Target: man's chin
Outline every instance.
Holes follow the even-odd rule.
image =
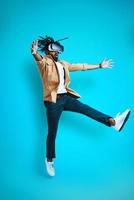
[[[55,61],[57,62],[58,60],[58,56],[55,56],[51,55],[51,56],[54,60]]]
[[[58,57],[54,57],[54,60],[57,61],[58,61]]]

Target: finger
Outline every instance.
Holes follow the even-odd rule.
[[[34,40],[33,43],[36,44],[37,40]]]
[[[33,40],[32,47],[36,46],[35,45],[35,42]]]
[[[109,64],[108,66],[113,67],[113,64]]]
[[[115,64],[115,62],[109,61],[107,62],[110,64]]]
[[[39,47],[38,46],[38,44],[36,40],[34,42],[33,40],[32,47],[33,48]]]
[[[115,62],[109,62],[109,64],[115,64]]]
[[[34,43],[32,43],[32,49],[34,47]]]
[[[113,68],[113,65],[108,66],[111,68]]]
[[[108,65],[113,65],[115,63],[113,62],[108,62]]]
[[[38,40],[36,40],[36,45],[38,45]]]
[[[108,66],[107,68],[112,69],[112,66]]]
[[[112,67],[115,65],[113,64],[108,65]]]

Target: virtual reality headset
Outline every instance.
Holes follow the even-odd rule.
[[[59,43],[57,42],[55,42],[48,45],[48,51],[54,51],[60,53],[62,53],[64,50],[64,46],[63,46]]]
[[[63,46],[58,42],[66,39],[68,39],[68,37],[66,37],[61,39],[60,39],[48,45],[48,50],[51,51],[55,51],[59,53],[62,53],[64,50],[64,46]]]

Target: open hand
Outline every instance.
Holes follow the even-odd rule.
[[[38,45],[38,40],[32,42],[31,52],[32,54],[36,54],[37,53]]]
[[[112,60],[112,59],[107,60],[106,58],[102,61],[101,66],[103,68],[112,68],[113,67],[113,63],[114,63]]]

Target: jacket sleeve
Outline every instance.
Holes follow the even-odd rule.
[[[36,63],[39,71],[42,77],[45,69],[45,62],[44,57],[41,61],[37,61],[35,60]]]
[[[72,64],[65,61],[64,62],[68,68],[68,70],[73,72],[74,71],[82,71],[87,70],[87,65],[89,64]]]
[[[86,65],[87,64],[70,64],[68,67],[69,71],[83,71],[87,70]]]

